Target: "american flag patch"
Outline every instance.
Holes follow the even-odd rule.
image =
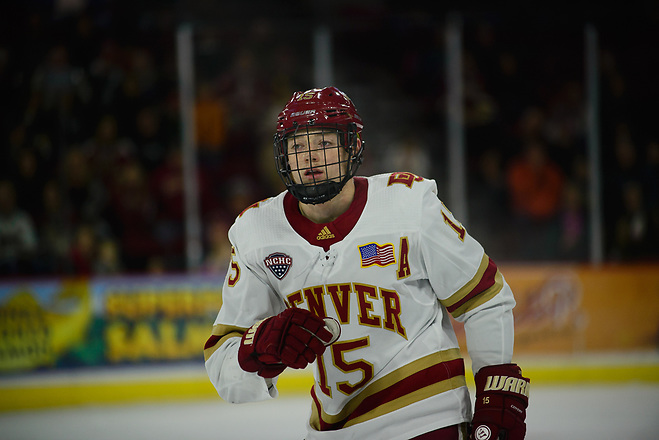
[[[280,253],[274,253],[269,255],[264,259],[264,263],[277,279],[281,280],[288,272],[292,264],[292,258],[286,254]]]
[[[395,263],[394,250],[393,245],[389,243],[382,246],[376,243],[370,243],[365,245],[359,246],[359,249],[361,257],[361,267],[367,267],[373,265],[386,266]]]

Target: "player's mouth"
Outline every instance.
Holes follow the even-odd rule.
[[[304,176],[311,179],[315,179],[323,175],[323,171],[319,169],[315,168],[310,168],[312,169],[308,169],[304,172]]]

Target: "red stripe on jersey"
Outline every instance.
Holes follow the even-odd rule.
[[[206,349],[212,347],[217,344],[217,343],[221,338],[221,336],[213,335],[211,335],[204,345],[204,349]]]
[[[474,298],[494,285],[497,279],[495,279],[498,269],[496,265],[492,259],[488,257],[489,261],[486,269],[477,285],[459,301],[447,308],[447,312],[451,313],[464,304]]]
[[[320,426],[321,431],[337,430],[345,426],[348,422],[379,408],[388,403],[405,397],[414,392],[429,386],[455,377],[464,376],[465,372],[463,359],[460,358],[449,361],[441,362],[419,371],[400,380],[393,385],[382,390],[374,393],[363,399],[355,409],[343,419],[334,423],[329,423],[323,420],[322,415],[323,413],[321,405],[315,392],[315,387],[311,389],[311,394],[319,416]],[[401,402],[401,407],[405,406],[414,402]]]

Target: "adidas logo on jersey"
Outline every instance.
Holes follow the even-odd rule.
[[[327,226],[325,226],[319,233],[316,238],[316,240],[323,240],[335,238],[335,235],[331,232]]]

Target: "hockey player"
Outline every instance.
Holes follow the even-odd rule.
[[[525,437],[529,382],[512,361],[514,295],[496,265],[438,198],[435,182],[404,171],[362,178],[355,175],[364,155],[363,122],[350,98],[335,87],[296,92],[279,115],[273,145],[277,170],[288,190],[249,207],[238,217],[229,232],[233,255],[223,289],[223,302],[205,348],[206,370],[219,395],[228,402],[249,402],[274,398],[278,396],[277,376],[287,368],[302,368],[314,363],[314,382],[306,439],[440,439],[519,440]],[[464,324],[476,385],[475,409],[473,418],[464,365],[449,314]]]

